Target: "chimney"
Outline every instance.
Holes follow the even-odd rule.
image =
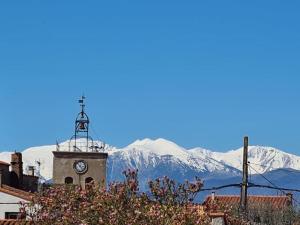
[[[20,152],[16,152],[11,155],[11,169],[13,173],[17,176],[18,180],[19,181],[17,183],[19,187],[22,186],[23,182],[23,169],[22,154]]]
[[[2,187],[3,181],[3,171],[4,170],[0,169],[0,189]]]
[[[215,200],[215,192],[212,192],[211,195],[211,199],[213,203]]]
[[[292,206],[293,204],[293,194],[291,193],[287,193],[286,195],[288,198],[288,202],[289,206]]]
[[[28,175],[33,176],[35,175],[35,170],[34,166],[28,166]]]

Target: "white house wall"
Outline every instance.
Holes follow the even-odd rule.
[[[20,204],[18,204],[22,201],[23,202],[29,202],[17,197],[1,192],[0,193],[0,219],[4,219],[5,217],[5,212],[19,212],[20,206]]]

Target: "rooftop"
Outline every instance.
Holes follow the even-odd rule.
[[[7,220],[0,220],[0,225],[30,225],[34,223],[32,221],[18,220],[9,219]]]
[[[248,203],[251,204],[269,204],[273,206],[273,207],[280,208],[286,207],[292,204],[291,199],[289,196],[268,196],[250,195],[252,196],[248,196]],[[210,196],[207,197],[204,203],[204,205],[206,205],[211,204],[215,202],[219,205],[228,205],[232,206],[237,205],[240,203],[240,196],[234,195],[215,195],[214,197]]]
[[[0,161],[1,166],[2,165],[5,165],[10,166],[10,164],[6,162],[2,161]]]
[[[28,192],[18,189],[5,185],[2,185],[0,188],[0,192],[8,194],[25,200],[28,201],[30,201],[32,199],[33,195],[31,192]]]

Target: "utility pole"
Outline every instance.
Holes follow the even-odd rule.
[[[243,213],[245,213],[247,209],[247,197],[248,179],[248,147],[249,143],[248,141],[248,137],[244,137],[244,141],[243,158],[243,177],[241,189],[240,203],[240,207]]]

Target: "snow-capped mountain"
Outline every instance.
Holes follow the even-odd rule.
[[[284,152],[272,147],[254,146],[249,146],[248,155],[248,161],[250,164],[249,170],[250,169],[252,174],[263,173],[275,170],[281,168],[288,168],[298,170],[300,170],[300,157],[295,155]],[[200,154],[204,154],[208,155],[216,160],[224,163],[238,169],[238,170],[242,170],[243,148],[240,148],[236,150],[232,150],[224,153],[218,152],[214,152],[207,150],[199,149],[198,148],[190,150],[193,152],[200,152]]]
[[[233,176],[239,175],[240,171],[234,168],[216,160],[204,154],[200,155],[196,155],[170,141],[163,139],[152,140],[150,139],[146,139],[142,140],[138,140],[126,147],[122,149],[115,150],[108,154],[110,154],[108,162],[108,180],[117,180],[122,179],[121,171],[130,168],[139,169],[139,180],[142,186],[146,186],[149,179],[154,179],[158,177],[167,176],[177,180],[194,179],[195,176],[208,177],[208,175],[214,175],[214,177],[219,177],[224,176],[224,174]]]
[[[152,140],[150,139],[146,139],[142,140],[138,140],[128,146],[113,153],[111,155],[116,158],[120,158],[124,161],[126,166],[134,168],[141,169],[149,167],[156,167],[162,159],[172,159],[173,162],[178,164],[187,166],[199,171],[206,171],[210,172],[227,169],[228,166],[221,162],[217,161],[210,157],[204,154],[199,155],[195,155],[185,149],[170,141],[163,139]]]
[[[214,179],[221,179],[238,176],[242,167],[242,148],[223,153],[207,150],[202,148],[186,149],[170,141],[161,138],[154,140],[148,139],[138,140],[123,148],[115,148],[111,146],[107,146],[104,151],[109,153],[107,176],[108,180],[118,180],[123,178],[122,171],[129,168],[139,169],[140,181],[142,185],[146,184],[147,180],[166,175],[179,180],[192,179],[196,176],[201,177],[205,180]],[[249,149],[249,160],[250,164],[255,170],[250,171],[253,174],[258,172],[261,173],[272,171],[281,168],[288,168],[300,170],[300,157],[270,147],[252,146]],[[25,168],[29,165],[37,165],[36,161],[40,161],[40,173],[46,179],[52,179],[52,168],[53,156],[52,151],[56,151],[57,145],[52,145],[48,146],[42,146],[29,148],[23,151],[23,159]],[[11,152],[0,152],[0,160],[10,162],[10,156]],[[59,144],[60,148],[68,147],[69,141]],[[100,142],[95,142],[100,145]]]

